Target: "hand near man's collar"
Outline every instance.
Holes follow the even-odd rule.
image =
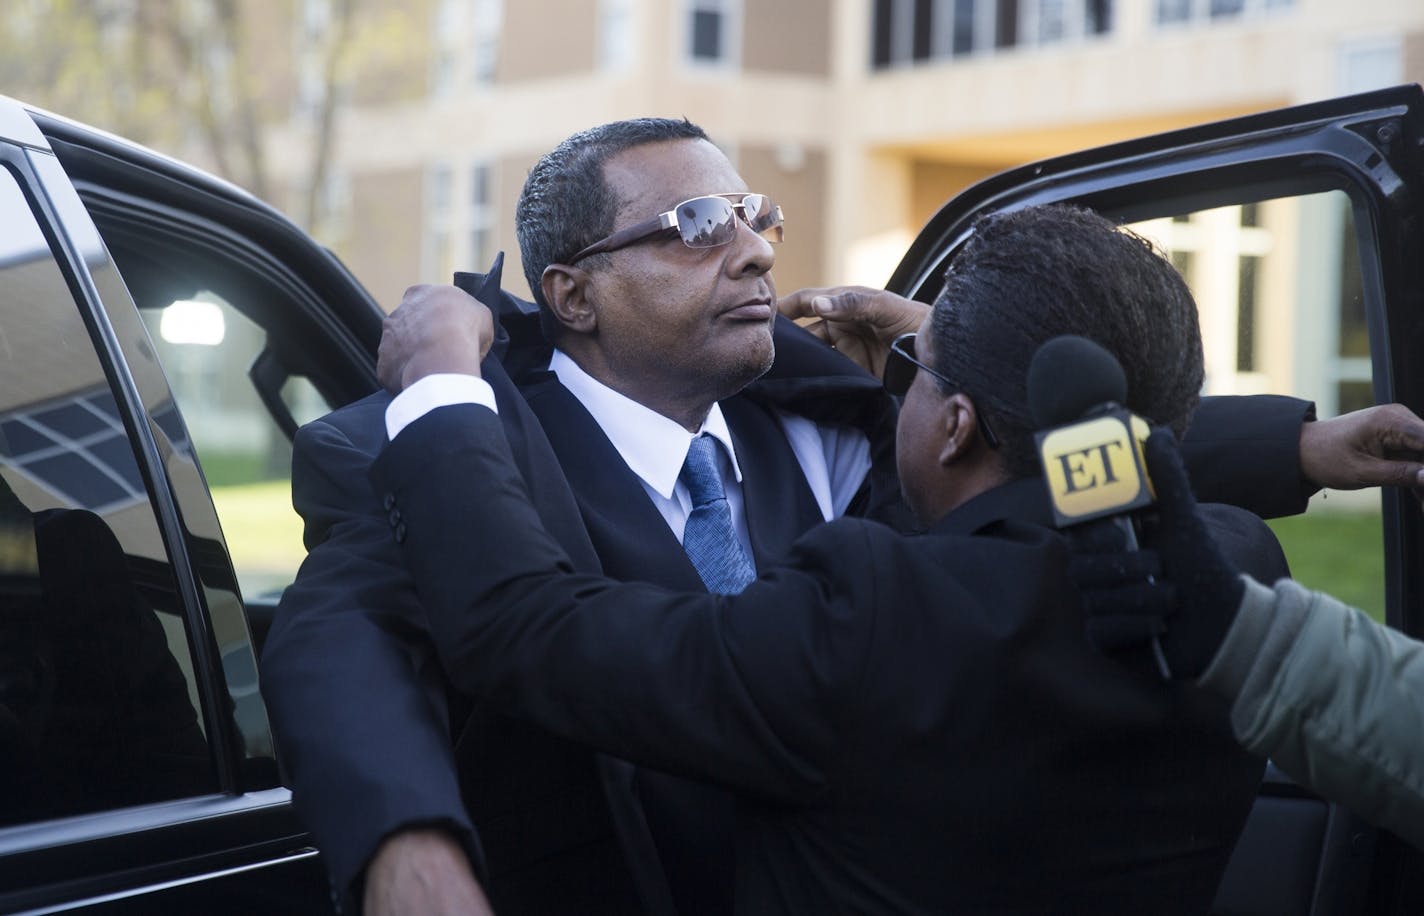
[[[883,290],[859,286],[802,289],[778,298],[777,305],[780,314],[802,323],[807,330],[878,378],[882,376],[891,344],[897,337],[917,330],[930,310],[929,305]]]
[[[481,377],[480,363],[489,351],[495,334],[492,314],[486,306],[456,287],[445,285],[417,285],[407,289],[399,307],[384,319],[382,337],[378,353],[377,373],[382,386],[393,394],[398,394],[422,378],[433,374],[457,374]]]

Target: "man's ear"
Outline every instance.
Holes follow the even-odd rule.
[[[941,426],[944,436],[939,455],[939,463],[943,466],[949,466],[966,456],[981,438],[978,425],[977,408],[969,397],[961,392],[945,396],[941,405]]]
[[[541,277],[541,289],[544,300],[561,325],[573,332],[587,334],[593,332],[597,325],[596,313],[588,296],[590,280],[588,273],[573,266],[561,264],[552,264],[545,268]]]

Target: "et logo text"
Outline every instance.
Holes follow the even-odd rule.
[[[1149,505],[1154,500],[1142,460],[1140,441],[1147,433],[1146,424],[1125,410],[1117,410],[1084,421],[1037,434],[1036,439],[1058,525],[1062,527]]]

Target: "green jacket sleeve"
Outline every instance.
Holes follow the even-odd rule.
[[[1424,849],[1424,644],[1374,622],[1359,610],[1286,579],[1269,588],[1249,580],[1239,613],[1201,684],[1232,700],[1232,726],[1244,748],[1270,758],[1285,772],[1332,801],[1338,802]]]

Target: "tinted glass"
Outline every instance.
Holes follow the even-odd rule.
[[[183,606],[147,490],[117,403],[69,289],[11,173],[0,172],[0,355],[0,825],[38,820],[216,791],[217,784],[199,706]]]
[[[722,56],[721,14],[713,11],[695,10],[692,14],[691,55],[695,60],[719,61]]]

